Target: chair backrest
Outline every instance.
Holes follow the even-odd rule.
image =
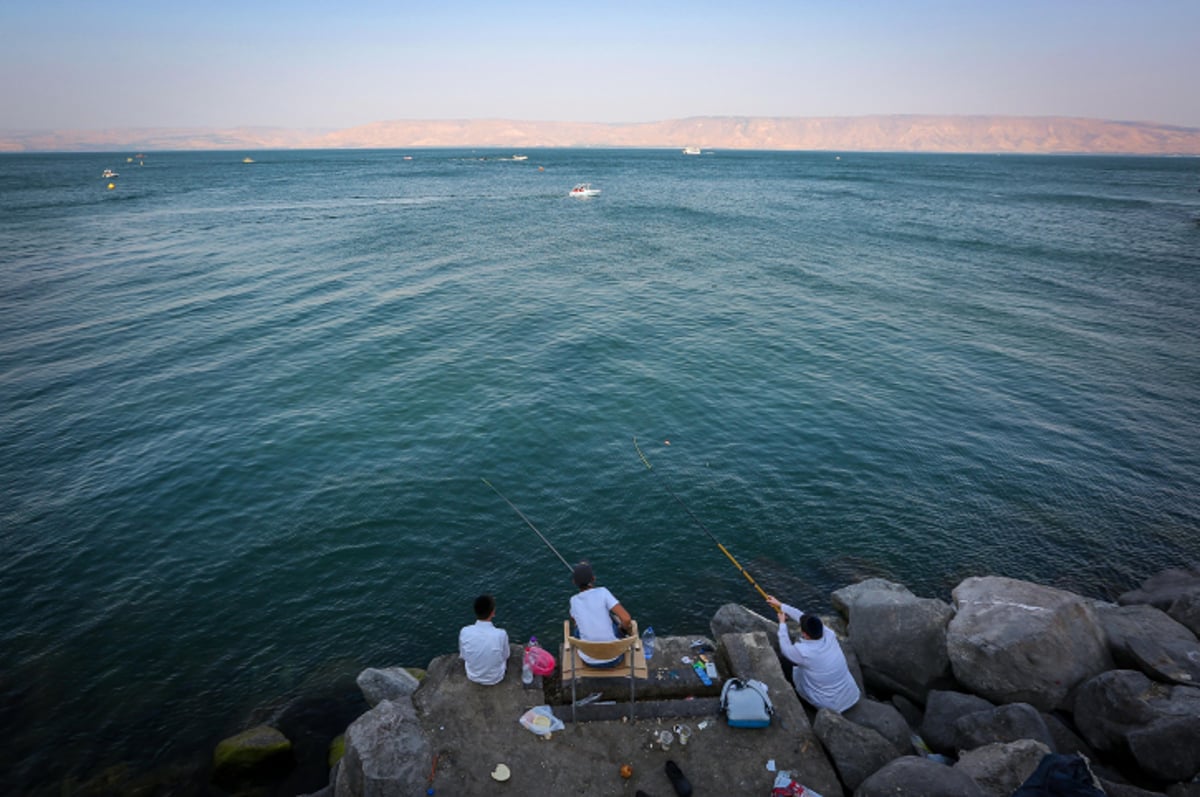
[[[611,641],[598,642],[583,640],[570,635],[570,620],[564,622],[564,641],[562,663],[563,680],[569,680],[577,677],[600,678],[648,678],[648,672],[641,638],[639,634],[636,620],[631,621],[631,636]],[[581,653],[598,660],[606,661],[627,653],[625,661],[614,667],[594,667],[581,657]]]
[[[570,620],[565,620],[564,625],[564,642],[560,661],[563,683],[570,682],[572,689],[572,718],[574,722],[576,697],[576,684],[579,678],[624,678],[630,680],[630,718],[634,719],[635,683],[637,679],[647,679],[648,671],[643,646],[636,621],[631,621],[631,636],[612,641],[598,642],[586,641],[570,635]],[[624,654],[625,660],[613,667],[594,667],[581,658],[580,652],[598,660],[610,660]]]

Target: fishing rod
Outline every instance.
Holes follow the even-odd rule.
[[[573,572],[573,568],[536,527],[517,507],[485,478],[481,480],[501,497],[525,522],[563,563],[569,571]]]
[[[663,487],[718,547],[761,596],[764,600],[768,600],[768,595],[755,581],[751,575],[741,566],[735,558],[717,538],[711,532],[664,481],[659,480]],[[638,445],[635,435],[633,439],[634,445],[639,457],[648,470],[653,472],[653,468]]]

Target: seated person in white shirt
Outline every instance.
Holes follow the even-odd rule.
[[[578,638],[588,641],[613,641],[630,633],[632,617],[607,588],[595,586],[594,572],[590,564],[582,562],[573,568],[572,581],[580,591],[570,599],[570,615],[577,630]],[[593,667],[615,667],[623,662],[624,654],[609,661],[600,661],[580,652],[581,658]]]
[[[793,664],[792,679],[797,692],[803,699],[816,708],[827,708],[840,713],[852,707],[860,699],[860,691],[850,671],[843,652],[835,634],[827,632],[819,617],[783,603],[769,595],[766,601],[776,610],[779,622],[778,637],[781,654]],[[793,643],[786,624],[787,617],[799,622],[801,630],[800,639]]]
[[[511,653],[507,632],[493,625],[496,603],[493,596],[484,594],[476,598],[474,604],[476,623],[461,628],[459,638],[459,653],[464,662],[468,680],[483,685],[493,685],[502,681],[505,677],[507,661]]]

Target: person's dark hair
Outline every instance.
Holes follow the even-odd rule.
[[[486,620],[491,616],[495,608],[496,603],[494,597],[488,594],[484,594],[477,597],[474,602],[474,608],[475,616],[480,620]]]
[[[578,588],[582,589],[591,584],[594,580],[594,575],[593,570],[590,564],[586,562],[581,562],[573,568],[572,575],[572,581]]]
[[[801,617],[800,624],[801,630],[810,638],[815,640],[820,639],[823,635],[823,625],[819,617],[809,614],[805,614]]]

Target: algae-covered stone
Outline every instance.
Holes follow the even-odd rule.
[[[213,781],[230,789],[246,784],[271,778],[283,772],[293,764],[292,743],[279,730],[266,725],[261,725],[223,740],[215,748],[213,759]]]
[[[341,734],[332,740],[329,747],[328,760],[329,767],[332,768],[343,756],[345,752],[345,734]]]

